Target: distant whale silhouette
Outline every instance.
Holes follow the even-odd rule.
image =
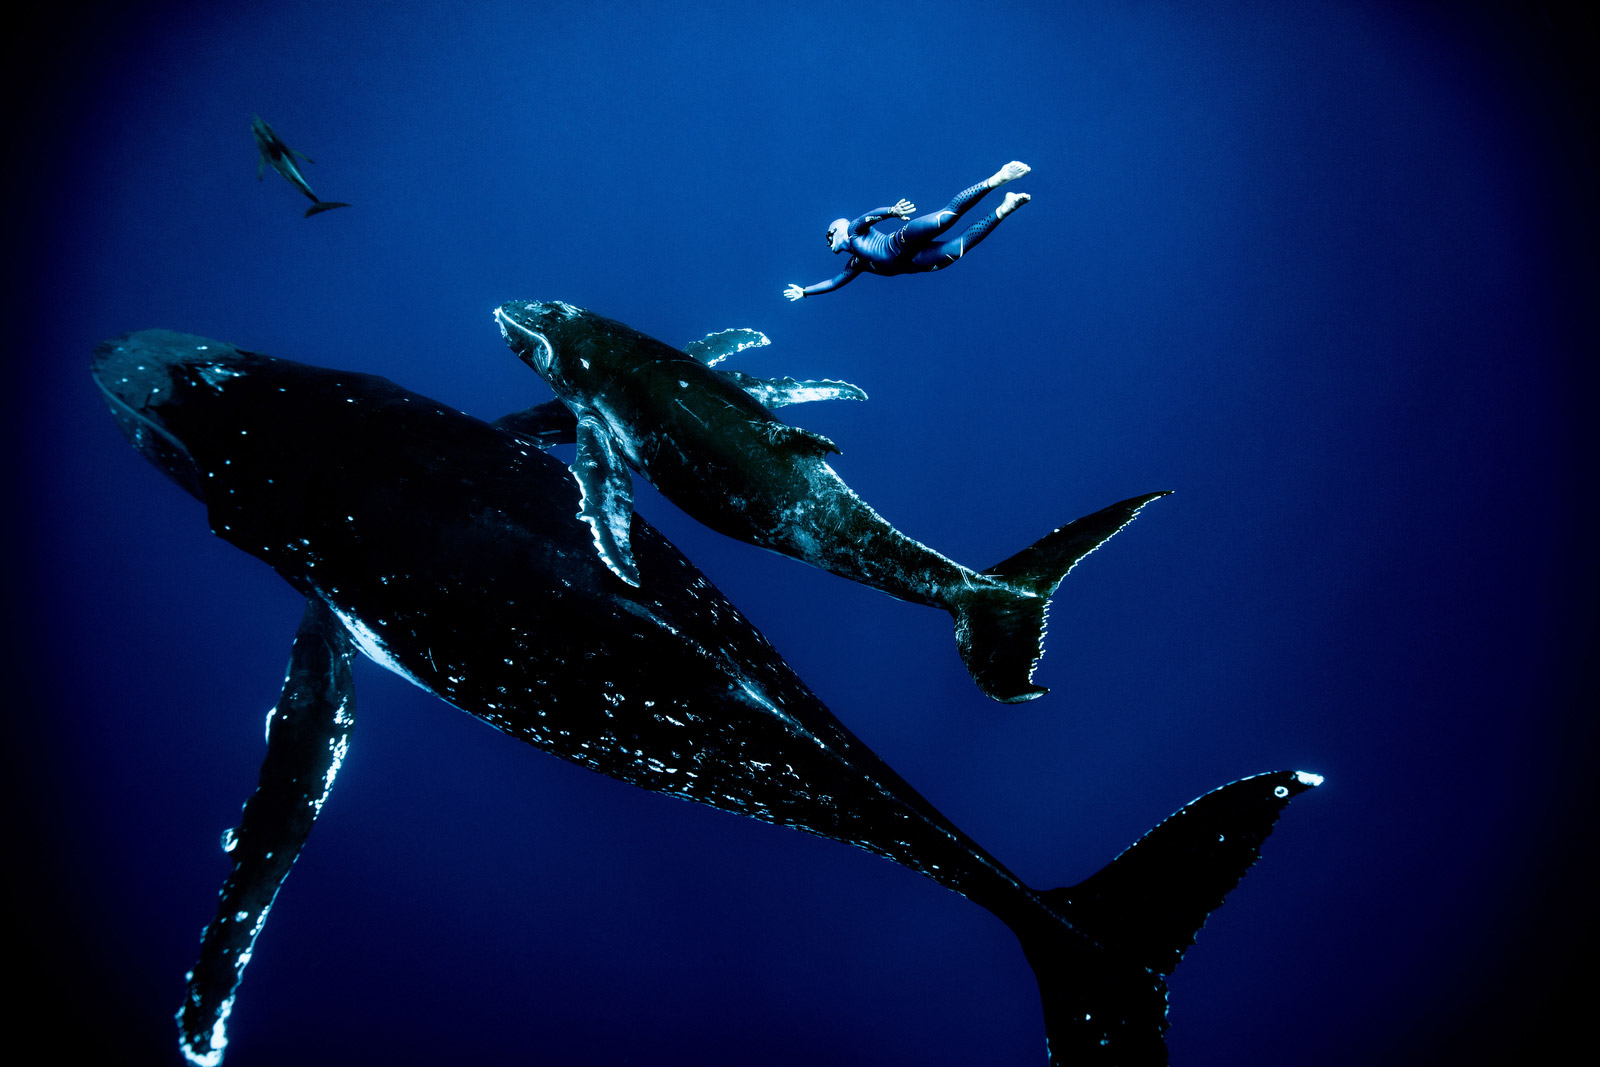
[[[1321,779],[1290,770],[1245,778],[1194,800],[1085,882],[1067,889],[1031,890],[954,826],[837,721],[761,636],[676,549],[636,515],[629,531],[643,580],[638,587],[620,581],[596,558],[589,529],[574,518],[578,492],[564,467],[520,437],[373,376],[307,366],[185,334],[146,330],[98,346],[92,372],[123,432],[138,450],[205,505],[213,532],[267,563],[308,599],[256,788],[223,845],[233,862],[178,1016],[182,1051],[195,1064],[219,1064],[237,986],[274,899],[333,783],[355,722],[350,662],[357,649],[449,703],[538,748],[636,786],[859,846],[924,875],[986,908],[1015,932],[1038,978],[1052,1064],[1164,1064],[1166,978],[1211,912],[1250,867],[1286,802]]]
[[[315,163],[309,157],[288,146],[265,121],[256,116],[252,121],[252,133],[256,141],[260,157],[258,161],[258,181],[262,179],[265,166],[270,166],[296,188],[313,201],[313,205],[305,211],[304,218],[321,212],[351,205],[347,203],[320,200],[313,191],[295,163],[294,156],[309,163]]]
[[[614,321],[565,303],[513,301],[494,313],[509,346],[547,381],[576,418],[577,455],[572,470],[583,491],[580,516],[592,526],[597,552],[621,579],[637,586],[642,572],[630,551],[631,466],[692,517],[721,533],[795,558],[909,601],[944,609],[954,617],[958,649],[971,676],[986,695],[1009,704],[1047,693],[1031,679],[1042,649],[1050,599],[1071,567],[1129,523],[1142,507],[1166,492],[1145,493],[1060,527],[1021,552],[983,571],[970,570],[898,531],[849,488],[824,459],[836,446],[825,437],[782,422],[762,404],[759,391],[690,355]]]

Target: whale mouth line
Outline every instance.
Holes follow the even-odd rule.
[[[554,360],[553,348],[546,335],[520,323],[512,316],[507,314],[502,307],[494,310],[494,318],[500,327],[503,338],[514,350],[517,346],[511,333],[513,329],[530,343],[539,346],[540,352],[532,358],[536,368],[542,372],[550,367]]]

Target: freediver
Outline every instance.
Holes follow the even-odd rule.
[[[1004,218],[1030,199],[1030,194],[1008,192],[1000,206],[954,239],[934,243],[988,192],[1029,173],[1031,167],[1013,160],[986,180],[957,194],[943,209],[911,220],[895,232],[873,232],[872,225],[890,218],[910,219],[916,205],[902,199],[891,207],[878,208],[852,221],[839,217],[828,226],[826,238],[834,254],[849,249],[851,256],[843,271],[831,279],[806,287],[790,283],[783,294],[792,301],[838,289],[863,271],[886,276],[937,271],[953,263],[990,233]]]
[[[308,218],[321,212],[350,205],[344,202],[325,201],[318,198],[294,161],[296,157],[308,163],[315,163],[311,158],[287,145],[266,122],[254,115],[251,128],[259,151],[258,170],[258,181],[262,180],[265,167],[270,166],[313,202],[303,215]]]

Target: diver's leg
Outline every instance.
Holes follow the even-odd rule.
[[[912,220],[899,232],[903,245],[909,248],[930,242],[950,228],[963,214],[989,191],[1027,174],[1032,169],[1020,162],[1014,161],[1007,164],[987,179],[958,193],[944,208]],[[1009,208],[998,215],[1002,218]]]
[[[1008,193],[1002,203],[996,210],[974,224],[958,238],[924,248],[914,253],[911,258],[912,267],[918,271],[936,271],[951,264],[976,245],[1008,215],[1030,199],[1028,194]]]

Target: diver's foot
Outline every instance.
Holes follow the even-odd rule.
[[[1006,194],[1004,200],[996,210],[997,219],[1002,219],[1022,205],[1028,202],[1031,198],[1030,194],[1011,192]]]
[[[987,180],[985,184],[992,190],[1008,182],[1024,176],[1030,172],[1031,168],[1025,164],[1017,161],[1013,161],[1008,163]]]

